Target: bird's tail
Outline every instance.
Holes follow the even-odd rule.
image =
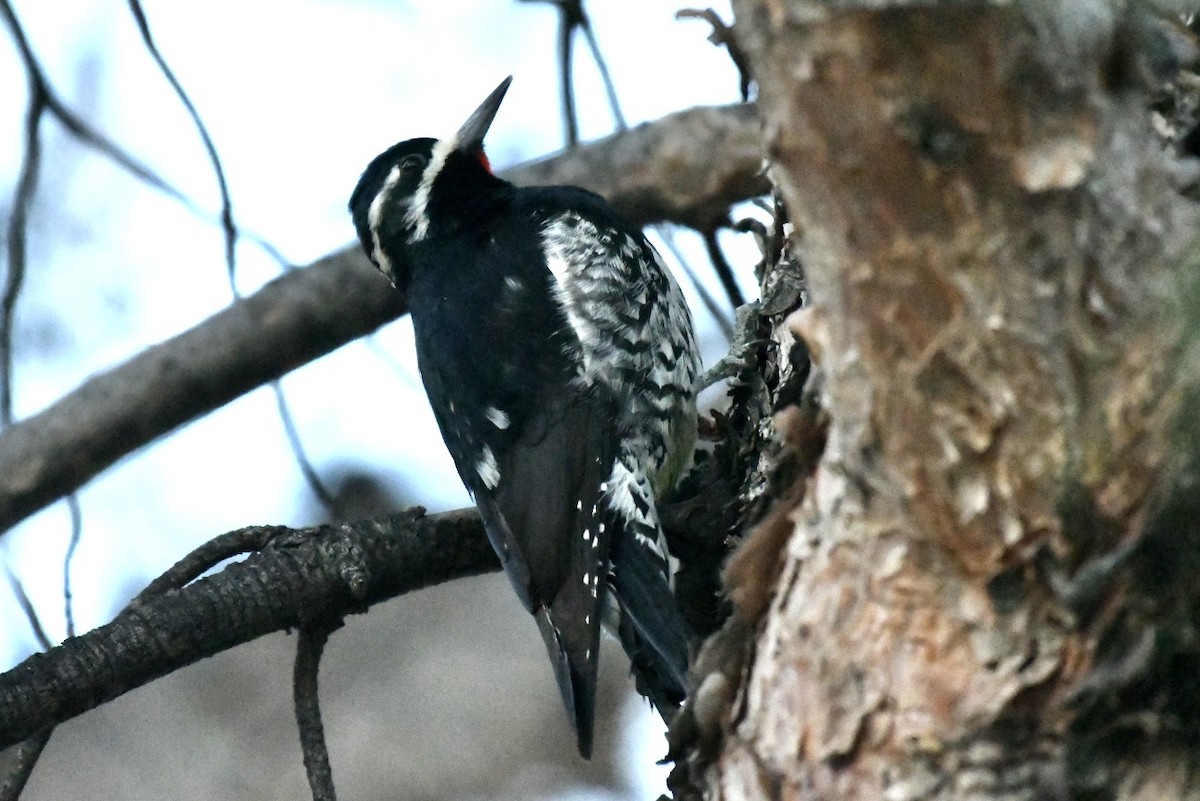
[[[576,615],[561,606],[557,597],[556,602],[535,611],[535,616],[547,648],[564,704],[576,733],[578,750],[583,758],[590,759],[592,751],[598,664],[598,628],[591,625],[578,625],[585,618],[582,613]]]
[[[671,719],[686,695],[686,681],[691,633],[679,610],[669,586],[661,557],[646,545],[628,528],[617,534],[612,544],[612,586],[619,605],[620,617],[617,633],[630,659],[638,691],[649,699],[667,721]]]

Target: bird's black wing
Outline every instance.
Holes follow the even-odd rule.
[[[552,662],[564,702],[572,716],[581,754],[590,755],[593,729],[600,624],[606,596],[609,559],[601,486],[611,472],[615,442],[610,405],[595,395],[573,392],[550,401],[523,427],[518,437],[496,454],[499,480],[495,488],[476,491],[476,500],[494,545],[505,549],[510,566],[508,575],[536,618]]]
[[[564,699],[577,730],[581,753],[590,752],[600,620],[608,578],[608,536],[601,529],[601,485],[611,476],[618,440],[613,395],[604,388],[580,385],[570,353],[574,337],[549,286],[550,277],[539,249],[538,229],[523,216],[513,219],[513,230],[489,228],[486,242],[464,243],[461,252],[446,251],[456,268],[453,276],[420,275],[410,289],[420,300],[412,305],[422,377],[442,433],[460,475],[477,503],[490,539],[520,600],[539,621]],[[445,314],[440,305],[452,295],[457,313]]]

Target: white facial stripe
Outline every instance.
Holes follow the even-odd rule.
[[[406,213],[407,220],[413,229],[412,241],[420,241],[428,235],[429,221],[427,210],[431,189],[435,179],[442,169],[447,158],[458,146],[457,135],[435,143],[429,163],[422,174],[421,179]]]
[[[368,211],[368,225],[372,238],[373,247],[372,258],[389,279],[396,280],[390,260],[382,248],[379,230],[382,219],[383,209],[388,197],[400,179],[401,171],[400,166],[396,165],[392,168],[379,192],[373,198]]]

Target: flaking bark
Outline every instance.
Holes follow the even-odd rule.
[[[813,303],[787,329],[807,339],[823,376],[829,435],[818,463],[746,539],[744,549],[769,544],[778,555],[747,559],[771,583],[761,604],[737,604],[751,641],[712,683],[726,701],[717,743],[692,743],[690,782],[676,793],[733,799],[992,799],[1192,797],[1199,793],[1195,677],[1200,669],[1194,580],[1200,536],[1197,512],[1198,311],[1195,203],[1182,194],[1196,170],[1157,140],[1147,111],[1164,23],[1137,4],[1052,2],[936,4],[736,0],[736,37],[753,66],[771,172],[793,221]]]

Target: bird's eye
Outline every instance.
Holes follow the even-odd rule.
[[[406,156],[401,160],[400,165],[402,172],[407,173],[419,172],[426,164],[426,160],[424,156],[417,154],[411,154]]]

